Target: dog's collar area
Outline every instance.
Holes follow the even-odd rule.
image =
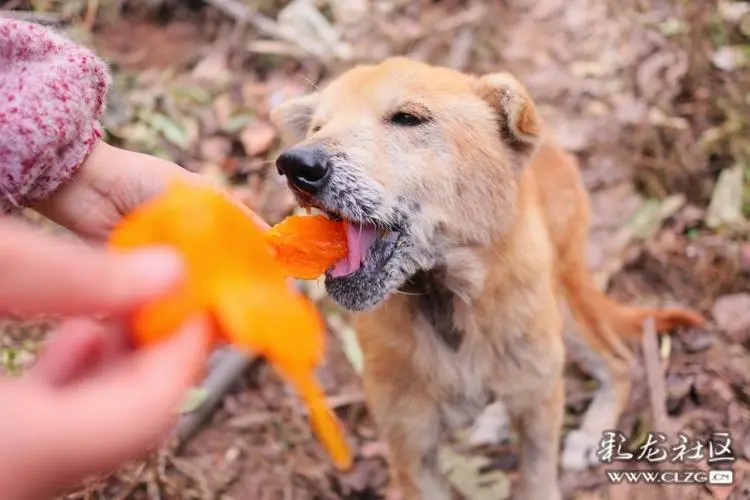
[[[454,324],[453,317],[455,295],[444,284],[440,270],[421,271],[411,277],[399,290],[412,296],[410,300],[414,314],[422,314],[432,327],[442,342],[451,350],[455,352],[460,348],[465,333]]]

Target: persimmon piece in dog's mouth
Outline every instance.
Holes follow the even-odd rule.
[[[369,249],[376,241],[379,235],[377,230],[374,226],[363,224],[359,224],[344,220],[343,223],[346,235],[348,250],[347,255],[334,264],[330,272],[331,277],[338,278],[352,274],[360,269]]]
[[[272,227],[266,234],[267,239],[274,249],[276,254],[276,258],[281,264],[285,273],[289,276],[299,279],[314,279],[320,276],[336,262],[346,258],[348,251],[348,246],[346,232],[344,225],[341,220],[333,220],[324,214],[303,216],[299,215],[291,215]]]
[[[345,277],[354,273],[361,268],[367,257],[370,249],[385,232],[374,225],[354,222],[328,211],[315,215],[291,215],[272,227],[266,234],[268,240],[274,249],[277,260],[281,263],[283,270],[288,276],[300,279],[315,279],[327,272],[331,278]]]

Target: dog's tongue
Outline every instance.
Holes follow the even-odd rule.
[[[377,237],[377,232],[372,226],[360,225],[344,221],[348,247],[348,255],[344,258],[335,264],[330,274],[335,278],[348,275],[358,270],[369,248],[375,241]]]

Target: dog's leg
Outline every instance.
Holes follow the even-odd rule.
[[[438,406],[430,397],[420,390],[421,385],[405,366],[401,365],[397,370],[383,366],[376,368],[366,363],[363,382],[369,410],[374,419],[380,435],[389,448],[389,468],[391,475],[391,483],[398,491],[398,500],[451,500],[451,488],[440,472],[437,451],[440,437],[443,429]]]
[[[563,380],[561,376],[555,383],[553,390],[545,399],[519,413],[513,415],[518,429],[520,442],[520,467],[521,479],[518,491],[512,496],[518,500],[559,500],[561,497],[558,484],[558,461],[560,432],[563,422],[564,400]]]
[[[404,407],[403,402],[381,406],[372,413],[379,414],[376,419],[382,422],[387,420],[388,424],[381,427],[383,436],[389,448],[389,467],[393,483],[400,492],[401,500],[451,500],[451,488],[439,471],[437,449],[441,428],[438,414],[435,407],[428,404],[415,411],[415,400],[408,403],[411,411],[407,414],[399,414],[399,409]]]
[[[562,279],[567,307],[560,308],[567,313],[565,333],[566,350],[572,360],[598,381],[599,386],[590,405],[585,414],[580,428],[571,432],[566,436],[561,463],[563,470],[582,470],[600,463],[595,453],[605,431],[615,429],[628,402],[632,383],[631,365],[633,356],[611,325],[603,316],[604,310],[597,307],[597,299],[601,295],[591,284],[587,271],[580,260],[571,259],[567,263],[566,272]]]
[[[566,333],[566,346],[572,360],[576,361],[583,369],[598,381],[599,386],[585,414],[580,428],[572,431],[566,436],[561,463],[563,470],[582,470],[599,464],[596,450],[605,430],[616,429],[620,416],[627,405],[631,389],[631,375],[629,361],[616,356],[605,346],[597,345],[596,340],[584,335],[581,331]],[[569,327],[565,332],[571,332]]]

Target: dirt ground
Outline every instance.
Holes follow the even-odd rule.
[[[697,308],[712,321],[707,330],[674,332],[658,345],[633,346],[637,351],[660,358],[663,387],[648,380],[645,362],[637,372],[634,394],[619,427],[639,445],[650,431],[681,430],[700,440],[716,432],[731,432],[735,475],[733,487],[609,485],[604,466],[578,474],[564,473],[560,478],[567,499],[750,499],[750,246],[747,220],[750,210],[749,67],[750,8],[746,2],[639,0],[433,0],[352,0],[293,2],[293,8],[272,0],[60,2],[34,2],[66,27],[71,36],[91,46],[111,62],[116,81],[106,125],[109,140],[127,147],[161,155],[222,182],[273,224],[294,209],[293,202],[271,164],[280,144],[267,119],[268,110],[283,99],[313,89],[354,63],[402,54],[476,73],[513,71],[527,86],[564,145],[581,159],[586,184],[591,191],[594,218],[588,259],[601,285],[620,298],[643,304],[681,304]],[[150,458],[80,486],[60,499],[382,499],[388,486],[385,451],[363,403],[357,349],[345,318],[313,283],[309,288],[332,319],[328,357],[319,375],[344,424],[358,459],[352,472],[337,474],[313,437],[297,399],[266,364],[257,360],[227,396],[203,430],[178,452],[164,446]],[[445,450],[452,484],[469,499],[507,498],[515,475],[515,447],[509,443],[471,449],[459,439]],[[44,326],[8,322],[0,338],[5,366],[19,370],[33,362],[33,339],[43,338]],[[572,367],[567,382],[566,429],[576,426],[593,393],[593,384]],[[3,8],[28,8],[24,2],[10,0]],[[650,399],[667,411],[661,417]]]

